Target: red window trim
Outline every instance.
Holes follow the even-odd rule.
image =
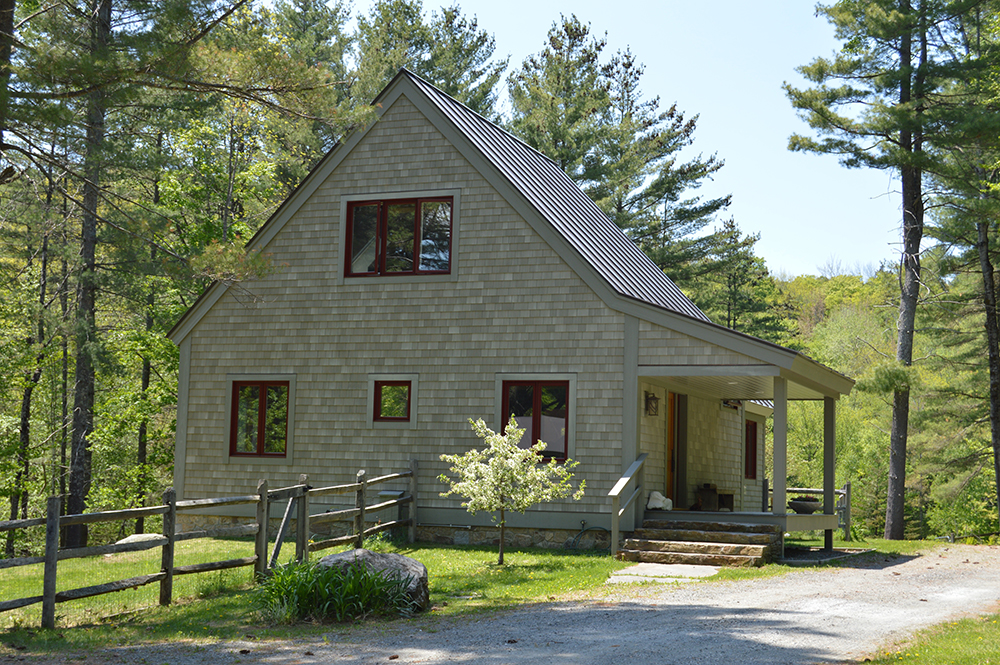
[[[554,454],[547,449],[541,453],[543,458],[564,461],[568,458],[569,430],[570,419],[572,415],[569,411],[569,398],[570,384],[569,380],[505,380],[502,384],[502,405],[503,423],[502,430],[504,434],[510,418],[509,401],[509,387],[531,385],[533,389],[532,430],[538,436],[541,432],[541,388],[555,386],[565,388],[567,397],[564,438],[561,452]],[[537,443],[537,438],[530,444]],[[519,445],[526,445],[523,440]],[[554,443],[546,441],[547,445]]]
[[[757,479],[757,466],[759,426],[759,422],[752,420],[746,420],[745,425],[745,479],[749,479],[753,480]]]
[[[378,199],[347,202],[347,228],[345,248],[345,277],[362,277],[407,275],[450,274],[452,262],[454,203],[453,197],[426,197],[422,198]],[[421,207],[424,203],[447,202],[451,208],[449,223],[448,252],[448,268],[444,270],[432,270],[420,269],[420,227],[422,219]],[[409,271],[399,271],[387,272],[385,267],[387,247],[388,225],[388,208],[392,205],[408,204],[413,202],[416,207],[414,220],[413,269]],[[352,266],[353,256],[352,248],[354,231],[353,226],[355,207],[378,205],[378,218],[376,234],[376,268],[374,272],[353,272]]]
[[[377,422],[409,422],[411,418],[412,382],[408,380],[376,380],[374,383],[374,393],[373,420]],[[382,407],[381,394],[382,388],[388,386],[404,386],[407,388],[406,415],[403,417],[394,417],[381,415],[381,405]]]
[[[237,447],[239,388],[249,386],[257,386],[262,394],[266,394],[267,387],[282,386],[287,390],[287,398],[290,408],[291,394],[290,381],[246,380],[232,382],[231,418],[230,425],[230,457],[259,457],[282,458],[287,456],[288,448],[288,408],[286,412],[284,440],[285,443],[283,453],[271,453],[263,452],[264,441],[260,433],[264,432],[266,427],[266,400],[258,400],[257,451],[252,453],[238,452]]]

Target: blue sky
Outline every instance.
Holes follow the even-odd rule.
[[[463,13],[478,18],[480,27],[495,36],[498,56],[511,55],[511,68],[519,67],[525,57],[542,49],[549,27],[563,14],[575,14],[598,35],[606,34],[608,55],[629,47],[646,68],[641,88],[648,97],[659,96],[664,108],[675,102],[686,115],[699,115],[694,151],[717,154],[727,164],[703,190],[705,197],[731,193],[734,201],[728,212],[745,233],[761,233],[756,249],[775,275],[819,274],[830,265],[851,273],[877,267],[883,261],[897,262],[900,219],[898,185],[886,172],[844,169],[834,156],[788,152],[788,135],[810,131],[786,99],[781,84],[805,85],[795,68],[819,56],[830,56],[838,47],[831,25],[816,15],[812,0],[716,0],[709,2],[662,0],[655,2],[573,0],[460,0]],[[370,2],[357,0],[354,10],[366,13]],[[433,0],[424,0],[427,12],[441,6]]]

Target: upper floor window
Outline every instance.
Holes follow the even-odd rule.
[[[350,202],[347,207],[347,276],[393,275],[398,274],[449,274],[451,267],[452,227],[453,198],[449,197]]]

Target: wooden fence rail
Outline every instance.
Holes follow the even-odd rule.
[[[0,569],[44,564],[42,593],[36,596],[0,601],[0,613],[38,603],[42,604],[42,628],[55,628],[55,607],[57,603],[105,594],[159,582],[159,604],[168,605],[172,602],[174,576],[253,566],[256,576],[265,576],[275,566],[291,519],[295,519],[296,561],[306,561],[310,552],[350,543],[361,549],[365,538],[385,530],[406,526],[409,543],[415,541],[417,483],[417,461],[412,459],[409,470],[366,480],[364,470],[357,472],[357,483],[321,488],[309,488],[307,475],[303,474],[295,486],[269,490],[267,480],[259,481],[256,494],[230,497],[177,501],[173,487],[164,492],[162,505],[151,507],[61,516],[62,497],[49,497],[46,518],[0,521],[0,532],[25,529],[45,525],[45,556],[0,559]],[[161,568],[158,572],[70,590],[56,592],[58,562],[63,560],[145,550],[161,547]],[[154,515],[163,515],[163,531],[140,541],[74,549],[59,549],[59,530],[66,525],[129,520]],[[177,542],[204,538],[250,536],[255,535],[254,556],[182,566],[174,565],[174,550]],[[240,505],[256,504],[254,523],[232,526],[203,528],[186,532],[176,532],[176,512]],[[310,498],[354,493],[356,507],[309,515]],[[327,524],[344,520],[352,524],[351,534],[318,542],[309,541],[310,525]],[[408,478],[408,491],[391,493],[397,497],[367,506],[367,487]],[[273,547],[272,556],[268,558],[270,503],[288,501]],[[398,509],[398,518],[365,529],[365,515],[394,507]]]

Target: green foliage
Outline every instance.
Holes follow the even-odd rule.
[[[547,445],[540,440],[526,448],[518,447],[525,430],[518,427],[513,415],[506,426],[506,433],[496,433],[489,429],[483,420],[469,421],[476,435],[485,441],[487,448],[470,450],[463,455],[441,455],[442,460],[452,465],[450,472],[457,475],[457,480],[443,474],[438,478],[450,488],[440,496],[460,495],[468,499],[461,504],[472,514],[482,511],[490,512],[501,528],[499,562],[503,565],[505,511],[523,512],[533,505],[571,496],[578,501],[584,494],[585,480],[574,493],[570,482],[573,476],[570,470],[579,464],[569,459],[562,463],[552,459],[544,465],[542,454]]]
[[[321,566],[308,561],[276,567],[252,592],[251,601],[262,620],[274,623],[292,623],[308,620],[323,622],[331,621],[338,622],[361,620],[373,615],[410,615],[414,609],[406,591],[408,580],[387,576],[361,565],[353,565],[344,571],[336,567]]]

